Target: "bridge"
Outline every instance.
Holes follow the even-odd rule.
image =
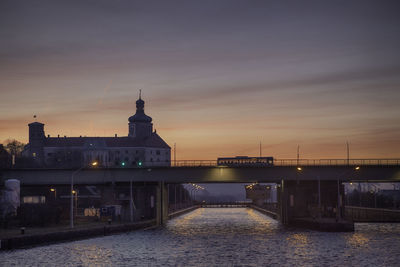
[[[279,183],[283,180],[292,181],[305,180],[339,180],[343,182],[393,182],[400,181],[400,160],[396,159],[366,159],[352,160],[325,159],[321,160],[276,160],[274,166],[250,166],[244,167],[238,166],[232,167],[218,166],[215,161],[175,161],[171,167],[153,167],[149,166],[140,168],[82,168],[75,175],[75,184],[97,184],[127,182],[131,181],[140,182],[191,183],[237,183],[268,182]],[[5,179],[19,179],[23,185],[70,184],[71,176],[77,169],[28,168],[27,168],[25,169],[6,169],[0,170],[0,178]]]
[[[16,179],[20,180],[22,187],[32,187],[69,186],[73,175],[75,186],[95,185],[102,188],[102,192],[114,190],[116,186],[129,186],[129,183],[144,183],[154,186],[157,212],[156,213],[158,222],[162,223],[168,219],[168,185],[186,183],[277,183],[279,187],[278,194],[278,219],[285,224],[291,224],[302,218],[319,218],[326,216],[341,221],[345,216],[345,208],[343,204],[344,189],[343,182],[400,182],[400,159],[361,159],[353,160],[335,159],[281,160],[277,159],[272,166],[219,166],[216,161],[174,161],[171,167],[156,167],[148,166],[140,168],[91,168],[69,169],[6,169],[0,170],[1,180]]]
[[[248,207],[253,203],[241,202],[214,202],[208,203],[208,202],[206,203],[202,203],[201,202],[200,207],[205,208],[244,208]]]

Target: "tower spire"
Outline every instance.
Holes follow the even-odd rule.
[[[143,90],[139,89],[139,99],[141,99],[141,91]]]

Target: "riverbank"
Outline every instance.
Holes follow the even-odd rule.
[[[76,240],[99,236],[103,236],[118,233],[141,229],[151,227],[156,225],[156,219],[130,223],[118,223],[106,224],[103,222],[79,225],[72,229],[67,226],[61,226],[45,228],[26,228],[24,234],[21,234],[21,230],[14,229],[8,230],[1,230],[0,235],[0,250],[8,250],[13,249],[60,242]]]
[[[261,208],[255,205],[250,204],[249,207],[256,210],[261,213],[270,217],[276,220],[278,219],[278,214],[274,212]]]
[[[72,229],[67,225],[48,227],[24,228],[24,234],[21,233],[21,229],[19,228],[0,230],[0,250],[9,250],[53,243],[77,240],[99,236],[104,236],[108,235],[153,227],[157,226],[155,219],[131,223],[118,223],[114,222],[110,224],[103,222],[96,222],[77,225]],[[200,206],[194,206],[188,208],[176,211],[167,215],[169,220],[192,211],[198,208]]]
[[[194,206],[184,209],[173,212],[168,214],[168,219],[171,219],[187,213],[192,211],[200,207],[201,206]]]
[[[291,224],[292,226],[303,228],[320,231],[327,232],[354,232],[354,223],[349,221],[343,220],[338,220],[331,218],[321,218],[317,219],[309,218],[295,218]]]
[[[342,220],[338,220],[331,218],[322,218],[318,219],[312,218],[296,218],[291,221],[290,226],[320,231],[327,232],[354,232],[354,223],[350,221]],[[274,219],[278,219],[278,214],[264,209],[254,205],[249,205],[249,207],[254,209]]]

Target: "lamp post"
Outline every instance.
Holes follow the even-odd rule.
[[[271,192],[270,190],[270,186],[266,186],[266,206],[268,209],[268,205],[269,201],[268,202],[270,195],[271,194],[267,194]]]
[[[79,172],[87,166],[84,166],[74,171],[71,176],[71,180],[70,197],[70,228],[74,228],[74,222],[73,213],[74,205],[73,201],[74,195],[74,188],[73,190],[74,184],[74,176]],[[92,166],[96,166],[99,164],[96,162],[92,162],[91,164]]]
[[[342,203],[341,199],[342,200],[340,192],[340,182],[338,178],[337,183],[337,213],[336,211],[337,216],[337,220],[340,220],[342,218],[341,213],[341,209]],[[341,175],[342,177],[348,173],[350,172],[354,173],[355,170],[356,172],[360,170],[360,166],[356,166],[350,170],[345,172]]]
[[[198,189],[193,183],[192,186],[193,184],[193,188],[191,190],[192,196],[191,200],[192,198],[192,206],[196,201],[196,193]]]
[[[377,191],[379,191],[379,189],[376,185],[372,184],[369,185],[371,185],[375,188],[373,192],[374,196],[374,208],[377,208],[377,198],[376,200],[377,195]]]
[[[132,178],[130,181],[130,221],[133,222],[133,205],[134,207],[133,199],[133,195],[132,182]]]
[[[53,192],[54,192],[54,198],[56,201],[56,189],[55,188],[51,188],[50,191]]]

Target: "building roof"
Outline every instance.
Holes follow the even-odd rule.
[[[166,142],[156,133],[152,133],[151,136],[145,138],[127,137],[49,137],[45,138],[44,145],[46,147],[85,147],[88,149],[92,148],[94,149],[116,147],[143,147],[166,148],[170,148]]]
[[[144,106],[145,102],[140,98],[136,101],[136,112],[133,116],[129,117],[128,121],[131,123],[138,122],[150,123],[152,122],[152,118],[144,113]]]
[[[29,123],[28,126],[38,125],[43,126],[44,126],[44,124],[39,122],[31,122],[33,123]]]

